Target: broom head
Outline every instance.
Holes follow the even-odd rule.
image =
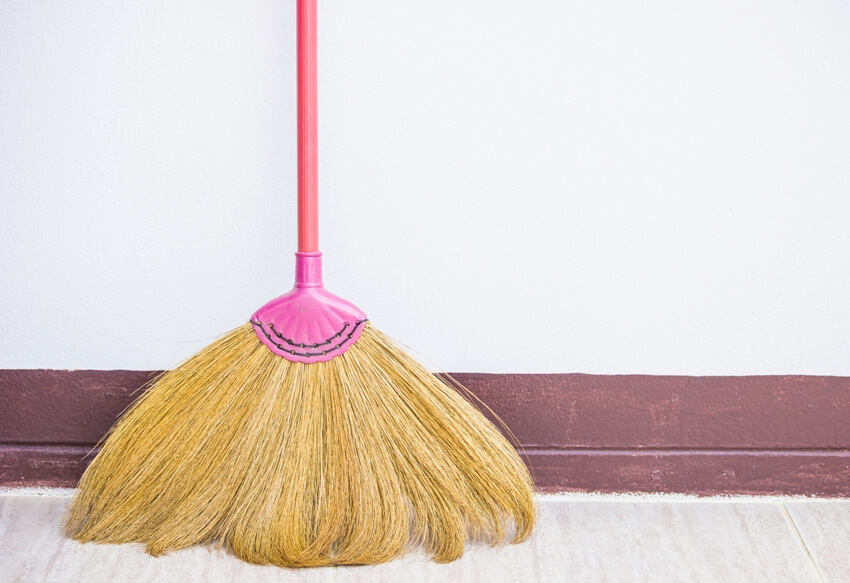
[[[535,521],[533,485],[525,465],[502,434],[454,388],[435,376],[357,314],[340,316],[349,326],[325,346],[318,346],[322,326],[272,318],[260,309],[249,322],[226,334],[180,366],[163,374],[123,415],[88,468],[65,515],[65,531],[76,540],[110,543],[142,542],[153,556],[199,544],[218,544],[247,562],[291,567],[379,563],[396,558],[418,545],[442,563],[461,557],[468,539],[495,545],[527,539]],[[300,354],[334,351],[330,358],[299,357],[292,360],[272,351],[264,338]],[[332,300],[334,314],[346,306]],[[293,348],[282,340],[304,345]]]

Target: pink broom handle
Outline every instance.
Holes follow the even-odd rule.
[[[298,172],[298,251],[302,253],[314,253],[319,251],[318,240],[318,132],[317,115],[318,111],[317,86],[317,0],[297,0],[297,66]]]

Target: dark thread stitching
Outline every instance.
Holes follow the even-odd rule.
[[[258,327],[270,342],[280,350],[292,355],[308,358],[315,356],[324,356],[330,351],[337,350],[350,341],[358,328],[369,319],[364,319],[355,322],[354,326],[343,340],[329,350],[314,353],[308,352],[304,353],[298,352],[293,349],[289,349],[283,345],[276,342],[259,321],[249,320],[253,325]],[[341,331],[336,334],[326,341],[315,346],[321,346],[327,344],[335,338],[339,337],[350,323],[346,322]],[[304,344],[300,344],[290,343],[296,346],[304,346]],[[270,324],[270,328],[274,331],[274,329]]]
[[[274,324],[271,322],[267,324],[268,327],[276,337],[284,341],[288,344],[295,347],[306,348],[310,347],[315,348],[329,344],[336,338],[340,337],[350,324],[346,321],[340,331],[323,342],[310,345],[309,346],[304,343],[297,343],[293,340],[285,337],[274,328]]]

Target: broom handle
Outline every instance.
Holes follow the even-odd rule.
[[[318,111],[317,56],[317,0],[297,0],[297,55],[298,183],[298,251],[304,253],[314,253],[319,251],[318,240],[318,130],[317,115]]]

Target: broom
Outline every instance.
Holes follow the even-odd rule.
[[[396,558],[418,545],[440,563],[460,558],[468,540],[496,545],[526,540],[534,525],[533,485],[526,467],[503,435],[453,387],[433,375],[370,324],[360,309],[323,289],[317,233],[317,143],[316,0],[298,0],[298,243],[295,289],[258,309],[246,324],[234,329],[173,370],[163,373],[114,425],[82,479],[63,520],[67,534],[77,540],[110,543],[141,542],[152,556],[198,544],[216,543],[247,562],[291,567],[379,563]]]

